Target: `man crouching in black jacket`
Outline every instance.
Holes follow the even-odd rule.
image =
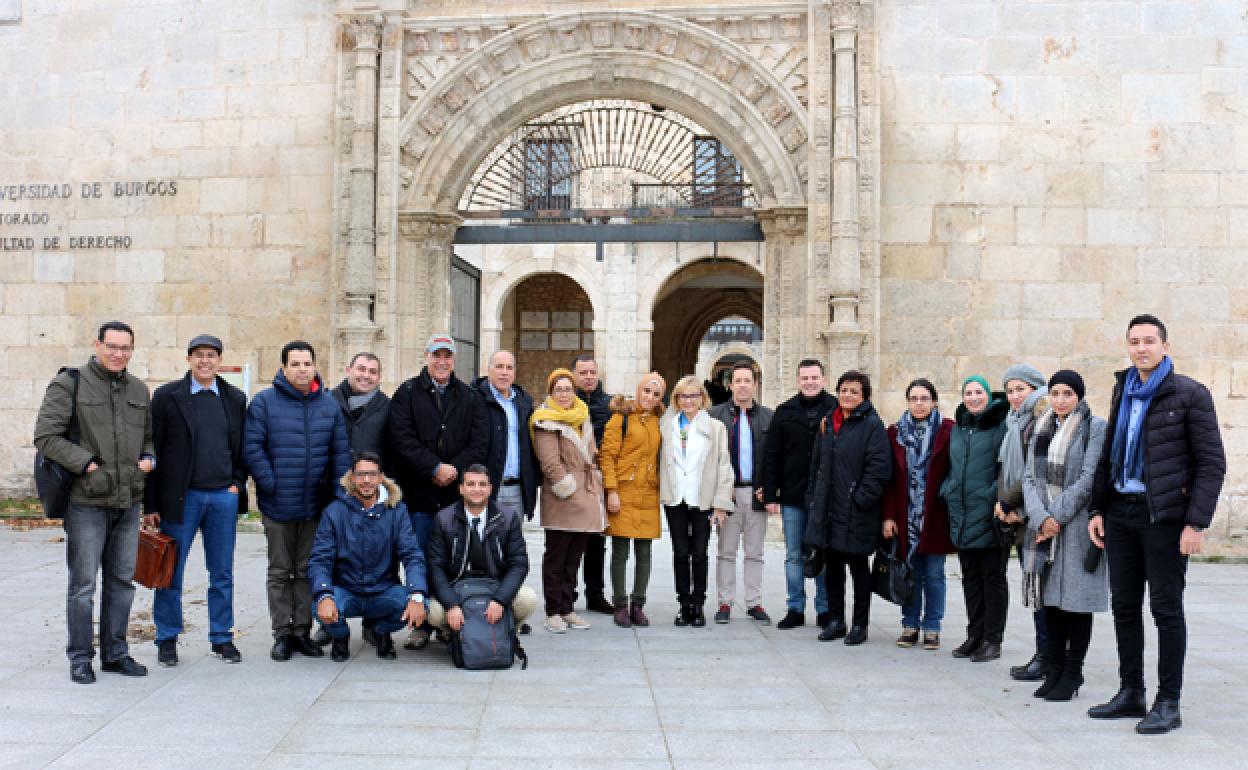
[[[464,621],[457,584],[465,577],[484,577],[497,580],[498,587],[487,611],[487,621],[497,623],[502,617],[505,606],[510,605],[517,628],[536,609],[538,599],[536,592],[523,584],[529,570],[527,549],[522,530],[522,519],[513,512],[500,510],[490,498],[492,490],[487,468],[479,463],[465,468],[459,488],[462,500],[441,510],[437,515],[430,534],[426,556],[430,587],[433,597],[429,603],[429,622],[444,633],[462,628]]]

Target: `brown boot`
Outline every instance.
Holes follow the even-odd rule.
[[[642,608],[643,603],[639,602],[630,603],[630,616],[632,624],[639,627],[648,627],[650,623]]]
[[[617,600],[614,605],[614,622],[618,627],[627,628],[631,627],[632,623],[630,619],[629,608],[626,601]]]

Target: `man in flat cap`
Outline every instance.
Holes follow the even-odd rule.
[[[189,341],[188,352],[189,371],[181,378],[158,387],[152,398],[153,442],[161,462],[149,477],[145,494],[146,523],[175,538],[179,552],[171,587],[155,591],[153,611],[159,662],[162,666],[176,666],[178,636],[183,629],[182,590],[185,564],[197,532],[202,531],[206,566],[209,573],[207,603],[209,614],[209,639],[213,653],[228,663],[240,663],[242,657],[233,643],[233,564],[238,513],[246,511],[245,486],[247,475],[242,448],[246,395],[218,375],[224,348],[219,338],[203,333]]]
[[[407,380],[394,393],[391,403],[386,461],[400,487],[412,519],[413,531],[422,550],[426,549],[433,520],[437,512],[459,500],[459,486],[464,469],[473,464],[485,463],[489,440],[490,424],[487,408],[478,391],[455,375],[456,342],[447,334],[434,334],[427,341],[424,367],[418,375]],[[420,649],[427,644],[430,626],[415,630],[405,645],[408,649]]]

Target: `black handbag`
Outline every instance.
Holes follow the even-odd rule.
[[[812,545],[804,545],[802,553],[803,559],[803,576],[807,579],[817,579],[823,573],[825,565],[823,549],[817,547]]]
[[[890,549],[877,548],[872,565],[872,584],[873,592],[889,602],[899,605],[903,605],[912,599],[914,589],[914,577],[912,567],[907,561],[896,556],[896,538],[893,538]]]
[[[38,497],[41,502],[46,518],[64,519],[69,506],[70,494],[75,475],[58,463],[38,452],[34,460],[34,478]],[[63,368],[57,373],[68,372],[73,380],[74,384],[71,402],[71,414],[65,438],[76,445],[81,440],[80,427],[77,418],[77,404],[80,376],[77,368]]]
[[[1094,543],[1090,542],[1083,561],[1083,568],[1088,573],[1095,573],[1099,567],[1104,551]]]

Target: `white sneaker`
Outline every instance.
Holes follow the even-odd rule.
[[[568,625],[563,618],[557,615],[551,615],[545,620],[544,627],[550,632],[556,634],[562,634],[567,632]]]
[[[578,630],[588,630],[592,625],[574,612],[570,612],[562,616],[562,620],[566,623],[566,627]]]

